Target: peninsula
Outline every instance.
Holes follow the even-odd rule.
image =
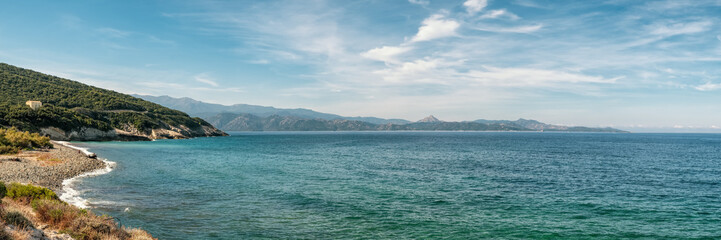
[[[90,86],[74,81],[0,63],[0,123],[1,127],[14,127],[20,130],[40,133],[54,140],[135,140],[170,139],[227,135],[202,119],[190,117],[185,113],[118,92]]]

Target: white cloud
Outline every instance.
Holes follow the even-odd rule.
[[[721,35],[717,35],[716,37],[720,42],[721,40]]]
[[[492,32],[498,32],[519,33],[530,33],[535,32],[543,28],[543,24],[538,24],[536,25],[521,26],[513,27],[479,27],[475,28],[476,30]]]
[[[525,68],[504,68],[484,66],[485,71],[473,70],[466,73],[472,80],[490,85],[523,87],[528,86],[541,86],[553,83],[602,83],[606,84],[615,83],[620,77],[608,79],[600,76],[591,76],[575,73],[553,70]]]
[[[397,84],[425,84],[429,83],[436,84],[445,84],[455,72],[451,67],[460,64],[456,62],[448,62],[442,59],[436,58],[424,58],[395,65],[386,69],[375,71],[373,73],[381,76],[386,83]]]
[[[467,1],[463,3],[463,5],[470,14],[473,14],[481,11],[488,5],[487,0],[467,0]]]
[[[652,25],[650,33],[655,35],[666,36],[666,37],[671,36],[685,34],[689,34],[703,32],[709,30],[713,24],[709,21],[699,21],[695,22],[690,22],[672,23],[660,24]]]
[[[696,90],[703,91],[711,91],[719,89],[721,89],[721,84],[715,84],[708,82],[710,83],[708,83],[694,87]]]
[[[429,4],[430,2],[427,0],[408,0],[410,3],[415,4],[422,5],[424,6]]]
[[[105,27],[107,28],[102,28],[96,29],[96,31],[108,37],[115,38],[124,38],[132,34],[130,33],[132,32],[124,31],[112,28],[109,28]]]
[[[374,60],[381,61],[388,63],[395,63],[399,61],[396,60],[396,56],[402,54],[412,49],[409,47],[400,47],[384,46],[380,48],[375,48],[361,54],[363,57]]]
[[[212,80],[208,77],[203,74],[202,74],[194,77],[195,81],[202,83],[204,83],[210,85],[214,87],[218,87],[219,86],[218,83]]]
[[[498,10],[492,10],[480,16],[481,19],[494,19],[504,17],[512,20],[516,20],[520,19],[520,17],[510,12],[505,9],[502,9]]]
[[[419,29],[417,34],[413,37],[411,41],[414,42],[427,41],[439,38],[442,38],[456,35],[456,30],[460,27],[460,23],[454,20],[450,19],[444,19],[444,15],[436,14],[428,18],[423,21],[422,25]]]

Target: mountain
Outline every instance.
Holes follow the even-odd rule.
[[[15,127],[21,130],[43,133],[57,140],[143,140],[228,135],[199,118],[192,118],[188,114],[121,93],[90,86],[77,82],[9,65],[0,62],[0,127]],[[40,108],[34,109],[25,104],[28,100],[39,101],[35,106]]]
[[[535,120],[530,120],[521,118],[515,121],[505,120],[486,120],[482,119],[476,120],[473,122],[488,124],[510,124],[537,131],[552,131],[575,132],[628,132],[622,130],[611,128],[595,128],[576,126],[569,126],[553,125],[540,122]]]
[[[488,124],[473,122],[444,122],[440,121],[428,122],[419,122],[404,124],[375,124],[361,121],[338,119],[334,120],[316,119],[308,119],[292,116],[283,116],[275,115],[264,117],[248,114],[222,113],[212,117],[206,118],[208,122],[221,129],[228,131],[533,131],[516,125],[511,125],[503,123],[492,123]]]
[[[208,122],[220,128],[230,131],[357,131],[362,130],[366,131],[373,130],[377,130],[377,125],[370,123],[358,121],[338,119],[334,120],[300,118],[295,116],[284,116],[274,115],[266,117],[262,117],[250,114],[221,113],[213,117],[207,118]]]
[[[307,109],[286,109],[244,104],[226,105],[206,103],[189,98],[176,98],[164,96],[132,95],[164,106],[186,112],[192,116],[201,117],[217,128],[227,131],[563,131],[586,132],[625,132],[617,129],[602,128],[570,127],[546,124],[533,120],[520,119],[515,121],[505,120],[478,120],[470,122],[448,122],[442,121],[432,115],[415,122],[399,119],[386,119],[370,117],[345,117],[338,115],[318,112]]]
[[[167,107],[185,112],[193,116],[205,118],[209,118],[221,113],[249,114],[261,117],[268,117],[273,115],[295,117],[307,119],[341,120],[362,121],[375,124],[400,124],[409,123],[409,121],[401,119],[386,119],[371,117],[344,117],[339,115],[317,112],[312,110],[299,108],[295,109],[286,109],[270,107],[244,104],[226,105],[207,103],[189,98],[176,98],[164,96],[134,95],[132,96],[156,103]]]
[[[429,116],[424,118],[416,122],[421,123],[435,123],[444,122],[431,115]]]

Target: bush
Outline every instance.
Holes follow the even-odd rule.
[[[11,183],[7,188],[7,196],[15,200],[25,200],[26,204],[32,201],[37,199],[58,200],[58,196],[51,190],[46,188],[34,186],[29,184],[25,185],[18,183]]]
[[[13,240],[13,237],[4,229],[4,225],[0,225],[0,240]]]
[[[7,192],[6,186],[5,186],[4,182],[0,182],[0,199],[4,198],[6,196]]]
[[[36,216],[42,221],[63,229],[69,227],[78,216],[81,215],[80,210],[76,208],[58,200],[38,199],[32,201],[31,206],[37,212]]]
[[[31,204],[39,220],[65,232],[77,239],[101,239],[105,236],[114,236],[120,239],[126,239],[130,237],[129,233],[123,229],[119,228],[112,218],[90,214],[85,210],[80,209],[60,201],[56,200],[38,199],[40,200],[34,200]]]
[[[11,224],[16,226],[16,227],[24,229],[28,227],[33,227],[32,223],[19,212],[9,212],[5,214],[3,218],[7,224]]]
[[[6,129],[0,129],[0,154],[14,154],[24,149],[45,148],[52,148],[53,146],[50,142],[49,137],[40,136],[38,133],[32,133],[20,131],[14,128]]]

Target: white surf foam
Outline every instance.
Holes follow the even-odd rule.
[[[112,171],[116,164],[115,162],[110,161],[106,159],[98,158],[105,163],[105,168],[98,169],[88,172],[79,175],[69,179],[65,179],[62,183],[62,192],[60,196],[60,199],[70,204],[80,208],[85,209],[90,207],[90,203],[85,199],[81,197],[81,193],[72,187],[79,181],[79,180],[83,178],[101,175],[106,174]],[[82,152],[88,156],[92,154],[87,148],[83,148],[71,145],[70,143],[63,141],[57,141],[57,143],[70,148],[78,150]]]

